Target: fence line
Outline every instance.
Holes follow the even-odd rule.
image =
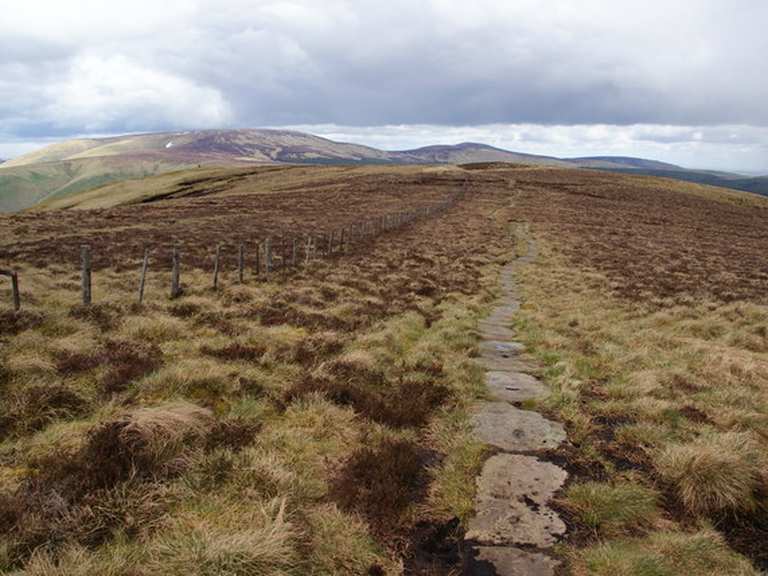
[[[309,264],[313,259],[348,253],[355,246],[362,246],[381,234],[404,227],[416,221],[440,214],[452,207],[464,197],[464,191],[460,190],[442,202],[408,211],[400,211],[352,223],[345,227],[327,232],[293,235],[289,242],[283,234],[279,235],[279,246],[275,245],[274,239],[269,236],[256,243],[254,271],[257,277],[266,279],[278,269],[285,275],[289,269]],[[92,303],[92,254],[90,245],[80,245],[82,305],[89,307]],[[172,246],[170,299],[176,299],[182,295],[181,272],[182,251],[179,246]],[[5,276],[11,279],[14,311],[19,311],[22,305],[17,271],[0,269],[0,277]],[[145,247],[139,280],[138,303],[143,305],[150,252],[149,248]],[[238,283],[244,283],[246,255],[246,243],[240,242],[237,247],[237,265]],[[213,279],[213,289],[218,290],[222,244],[215,247]],[[303,263],[298,257],[299,244],[303,244],[304,254]]]

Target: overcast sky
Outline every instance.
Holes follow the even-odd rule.
[[[474,140],[522,151],[559,155],[616,154],[648,156],[696,167],[768,171],[768,3],[763,0],[646,0],[642,3],[617,0],[282,0],[23,0],[0,0],[0,156],[10,157],[57,139],[78,135],[221,127],[296,126],[316,133],[391,149]]]

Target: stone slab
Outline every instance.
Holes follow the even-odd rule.
[[[477,363],[487,371],[504,372],[518,372],[528,374],[532,374],[536,372],[536,367],[528,361],[521,357],[517,357],[512,359],[505,359],[491,360],[481,357],[477,359]]]
[[[519,310],[519,303],[513,302],[494,308],[487,318],[488,321],[511,322],[516,314]]]
[[[556,493],[563,485],[567,478],[567,472],[554,464],[541,461],[534,457],[518,454],[498,454],[487,460],[477,481],[476,515],[469,522],[465,539],[483,545],[529,545],[541,548],[551,547],[566,530],[564,522],[548,505]]]
[[[506,402],[488,402],[481,405],[479,411],[472,416],[472,422],[476,437],[484,442],[507,452],[531,452],[557,448],[566,438],[566,432],[560,423],[549,421],[537,412],[521,410]]]
[[[516,333],[508,324],[500,323],[489,323],[481,321],[478,325],[480,336],[486,339],[511,340],[515,338]]]
[[[474,546],[469,548],[464,564],[463,576],[554,576],[559,562],[541,553],[533,553],[513,547],[500,547]]]
[[[517,356],[525,351],[525,346],[518,342],[507,340],[486,339],[480,342],[478,346],[481,356],[492,358],[511,358]]]
[[[518,356],[513,358],[505,358],[501,357],[495,358],[491,358],[484,356],[477,357],[478,364],[486,370],[489,371],[526,371],[530,372],[530,364]]]
[[[491,394],[495,399],[514,403],[543,397],[548,394],[548,388],[540,381],[531,375],[515,371],[488,371],[486,374],[486,384]]]

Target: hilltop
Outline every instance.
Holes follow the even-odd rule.
[[[538,376],[549,394],[520,406],[563,425],[569,440],[558,447],[535,451],[535,459],[566,468],[571,479],[557,498],[520,499],[518,509],[527,516],[555,509],[568,527],[557,547],[545,550],[567,573],[598,575],[658,573],[673,576],[758,575],[767,565],[768,415],[768,278],[762,266],[768,198],[693,184],[593,170],[489,162],[462,166],[342,166],[274,165],[200,168],[92,191],[93,210],[30,211],[0,217],[0,260],[20,275],[21,311],[11,311],[10,282],[0,282],[0,381],[6,401],[0,404],[0,573],[55,574],[180,574],[199,561],[213,575],[242,560],[254,574],[361,574],[429,576],[461,572],[464,534],[479,510],[476,477],[494,463],[494,450],[472,436],[478,405],[494,398],[495,364],[482,364],[486,349],[495,350],[520,367],[521,386]],[[478,341],[509,261],[522,253],[530,257],[513,275],[521,300],[509,327],[523,346]],[[93,303],[81,305],[81,246],[92,248]],[[381,228],[392,216],[442,205],[445,209],[396,228]],[[182,293],[169,300],[173,248],[180,254]],[[143,302],[136,299],[146,249],[148,268]],[[268,239],[275,267],[265,267]]]
[[[768,178],[749,178],[721,172],[693,171],[671,164],[638,158],[602,156],[562,159],[554,157],[515,152],[479,143],[468,142],[452,145],[435,145],[410,150],[386,151],[362,145],[339,142],[306,133],[286,130],[243,129],[239,130],[210,130],[130,135],[105,138],[76,139],[54,144],[5,162],[0,168],[0,211],[17,211],[42,203],[59,202],[75,194],[86,192],[107,184],[195,168],[228,167],[248,167],[279,164],[406,164],[454,164],[496,162],[569,168],[586,168],[666,177],[768,194]]]
[[[109,138],[78,139],[55,144],[6,162],[0,169],[0,211],[14,211],[30,207],[44,200],[53,200],[110,183],[192,168],[208,166],[250,166],[281,163],[320,164],[419,164],[494,161],[551,164],[564,164],[553,158],[513,153],[482,144],[468,143],[400,151],[384,151],[361,145],[343,143],[296,131],[247,129],[243,130],[212,130],[134,135]]]

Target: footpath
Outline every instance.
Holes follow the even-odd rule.
[[[549,505],[556,492],[562,487],[567,477],[565,470],[538,457],[542,451],[553,449],[566,440],[565,430],[559,423],[548,420],[538,413],[519,409],[520,402],[547,395],[547,387],[533,376],[534,368],[521,357],[525,347],[515,340],[515,333],[510,327],[520,304],[515,278],[517,270],[535,258],[535,245],[529,244],[528,253],[505,266],[501,273],[502,295],[490,315],[481,322],[480,362],[485,369],[490,401],[480,404],[472,417],[476,437],[494,449],[494,455],[487,460],[477,481],[476,515],[469,523],[465,539],[466,560],[464,570],[468,576],[554,576],[558,563],[550,554],[552,546],[566,530],[564,522]]]

